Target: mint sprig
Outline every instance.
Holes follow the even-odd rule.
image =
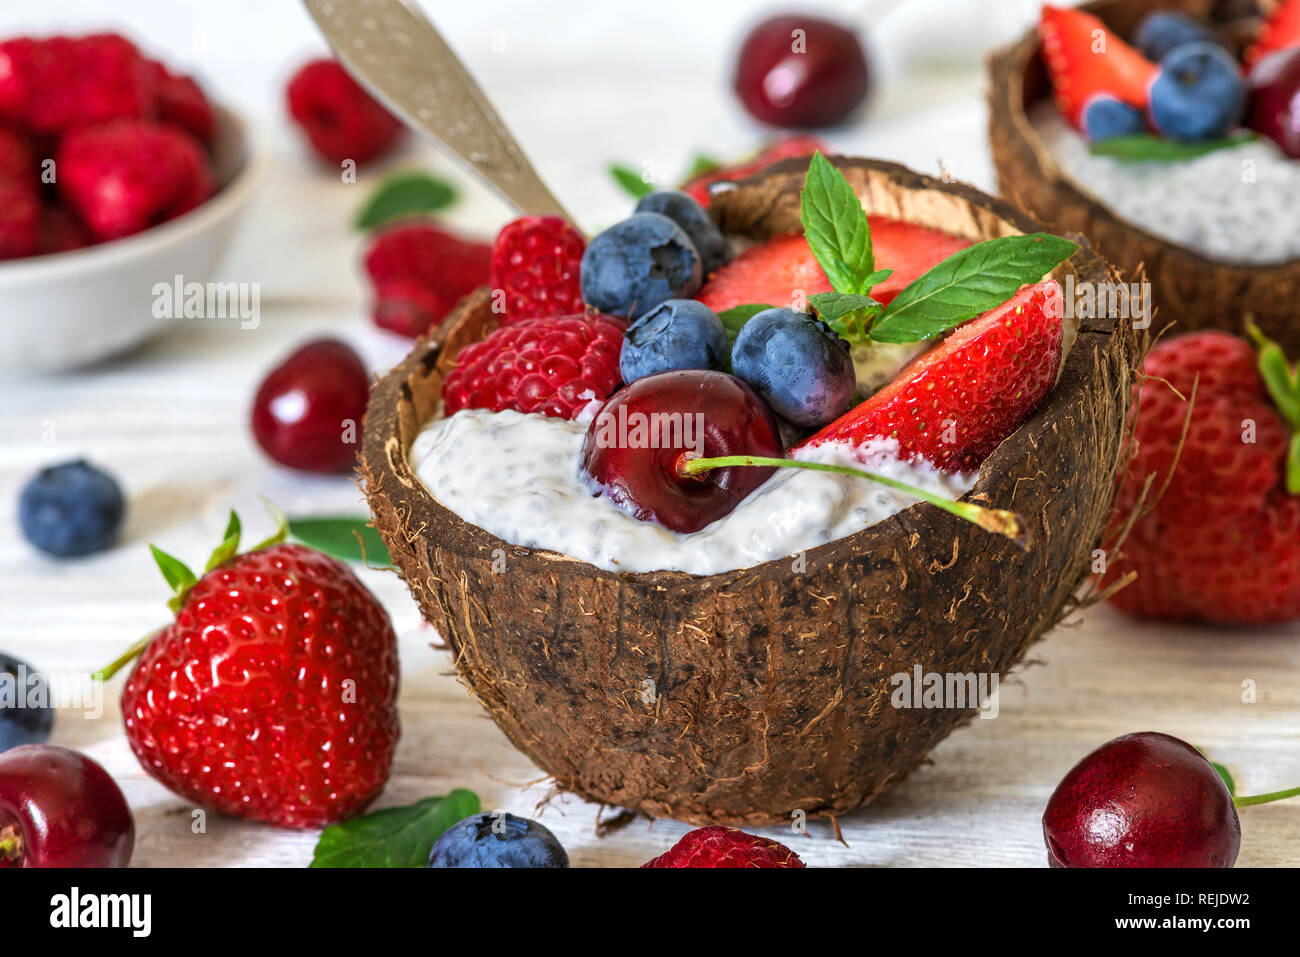
[[[717,314],[727,332],[730,342],[734,343],[740,331],[748,320],[758,313],[775,307],[769,304],[761,304],[754,303],[738,305]]]
[[[350,562],[384,566],[391,566],[391,558],[383,540],[367,517],[339,516],[317,516],[311,517],[292,518],[288,520],[289,535],[298,541],[338,559]]]
[[[445,796],[427,798],[409,806],[386,808],[325,828],[315,848],[310,868],[426,868],[434,842],[453,824],[480,811],[479,799],[473,791],[456,789]]]
[[[1121,136],[1104,139],[1090,145],[1089,150],[1094,155],[1108,156],[1123,162],[1177,162],[1191,160],[1224,149],[1235,148],[1258,139],[1257,134],[1249,131],[1239,131],[1227,137],[1210,141],[1188,142],[1173,140],[1144,133]]]
[[[381,182],[369,196],[356,218],[355,227],[360,230],[370,230],[402,217],[435,213],[452,205],[456,199],[456,192],[450,184],[420,171],[407,171],[394,174]]]
[[[1267,337],[1252,321],[1247,321],[1247,331],[1257,345],[1259,354],[1258,367],[1268,392],[1280,414],[1292,431],[1286,465],[1286,483],[1289,494],[1300,494],[1300,368],[1290,364],[1280,345]]]
[[[809,246],[834,290],[809,296],[809,304],[836,333],[851,343],[874,341],[900,343],[929,340],[1006,301],[1023,285],[1040,280],[1077,250],[1077,244],[1045,233],[997,238],[971,246],[949,257],[907,286],[886,307],[870,296],[871,288],[891,276],[893,269],[876,269],[869,221],[862,204],[843,174],[819,152],[813,154],[801,194],[801,219]]]

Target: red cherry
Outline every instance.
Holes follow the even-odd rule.
[[[1247,78],[1249,94],[1247,110],[1247,126],[1273,140],[1289,158],[1300,158],[1300,47],[1292,47],[1264,57],[1253,66]]]
[[[1194,747],[1174,737],[1154,731],[1120,736],[1085,756],[1064,778],[1050,798],[1042,820],[1050,866],[1068,868],[1101,867],[1232,867],[1238,853],[1242,833],[1232,798],[1217,771]]]
[[[346,472],[353,466],[371,379],[358,355],[347,345],[335,339],[318,339],[300,347],[267,375],[256,393],[251,412],[251,428],[258,443],[270,458],[288,467],[310,472],[333,473]]]
[[[746,109],[760,122],[783,127],[818,127],[839,124],[866,98],[870,76],[865,52],[856,34],[838,23],[810,16],[780,15],[766,19],[753,28],[743,42],[735,71],[734,88]]]
[[[126,867],[134,846],[134,825],[130,810],[119,787],[100,765],[83,754],[58,746],[35,744],[18,746],[0,754],[0,867]]]
[[[705,457],[736,455],[782,457],[784,452],[774,415],[750,387],[733,376],[718,371],[686,370],[649,375],[620,390],[605,403],[588,427],[581,459],[583,470],[612,501],[644,521],[654,521],[677,532],[694,532],[728,513],[773,473],[771,468],[739,467],[717,468],[697,477],[682,476],[677,467],[685,454],[699,452]]]

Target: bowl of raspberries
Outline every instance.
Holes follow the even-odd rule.
[[[236,219],[252,193],[259,165],[244,121],[211,101],[195,79],[150,56],[118,33],[0,38],[0,364],[0,369],[43,372],[83,365],[131,347],[175,319],[174,309],[159,308],[158,284],[204,282],[231,239]]]

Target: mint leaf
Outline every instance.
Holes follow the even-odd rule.
[[[746,322],[757,313],[777,307],[767,304],[745,304],[735,306],[718,314],[719,318],[726,329],[729,339],[733,343]]]
[[[691,164],[684,179],[685,183],[718,169],[722,167],[722,162],[713,157],[703,154],[696,154],[692,159]]]
[[[479,799],[473,791],[457,789],[444,797],[430,797],[409,806],[382,809],[323,829],[315,849],[310,868],[414,868],[427,866],[430,853],[437,838],[452,825],[466,817],[479,813]]]
[[[1219,150],[1233,148],[1258,139],[1254,132],[1240,131],[1226,138],[1202,142],[1183,142],[1159,137],[1149,134],[1135,134],[1110,138],[1091,144],[1090,152],[1095,155],[1109,156],[1124,162],[1174,162],[1190,160]]]
[[[640,198],[654,191],[655,186],[645,181],[641,175],[629,167],[619,164],[611,164],[608,169],[615,182],[634,198]]]
[[[859,311],[880,311],[882,305],[870,296],[831,292],[815,294],[809,297],[809,302],[823,320],[829,323]]]
[[[356,218],[355,227],[361,230],[369,230],[399,217],[437,212],[450,206],[455,200],[456,194],[452,186],[423,172],[407,172],[393,175],[381,182],[370,196]]]
[[[391,558],[384,542],[376,530],[370,525],[368,517],[332,516],[294,518],[289,520],[289,533],[297,540],[320,551],[345,561],[375,565],[391,565]]]
[[[874,271],[874,256],[869,224],[861,202],[843,175],[819,152],[814,152],[801,194],[801,218],[807,242],[836,292],[865,295],[870,290],[869,279]]]
[[[903,343],[931,339],[976,316],[1003,303],[1025,284],[1038,281],[1077,250],[1076,243],[1048,234],[1040,233],[998,238],[973,245],[950,256],[902,290],[876,320],[871,330],[871,337],[880,342]]]

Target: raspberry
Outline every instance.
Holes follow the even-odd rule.
[[[91,241],[83,226],[77,218],[66,206],[51,204],[44,207],[39,227],[38,254],[46,254],[69,251],[87,246]]]
[[[198,141],[179,128],[148,121],[120,120],[75,130],[62,139],[57,153],[58,185],[68,204],[77,212],[91,233],[98,239],[113,239],[135,233],[188,211],[213,194],[214,182],[210,164]]]
[[[148,64],[131,42],[118,34],[107,33],[76,37],[58,36],[41,39],[22,37],[0,43],[0,116],[39,134],[60,134],[76,127],[117,119],[145,119],[152,114],[154,105]]]
[[[16,179],[0,178],[0,259],[18,258],[34,254],[39,247],[41,207],[32,183]]]
[[[35,167],[32,147],[25,138],[13,131],[0,128],[0,178],[24,180],[35,182]]]
[[[618,369],[625,325],[616,318],[594,314],[526,319],[495,330],[487,339],[464,348],[443,386],[445,414],[450,415],[463,408],[506,409],[574,419],[592,400],[605,400],[621,382]]]
[[[1249,343],[1223,332],[1211,331],[1180,336],[1155,346],[1145,359],[1146,378],[1138,385],[1134,449],[1118,492],[1111,522],[1112,535],[1135,510],[1148,475],[1155,477],[1143,507],[1151,510],[1136,522],[1103,580],[1105,585],[1133,569],[1138,579],[1111,597],[1117,607],[1141,617],[1247,624],[1285,621],[1300,616],[1300,496],[1288,493],[1283,480],[1290,430],[1273,404],[1256,365],[1257,356]],[[1193,383],[1200,376],[1185,442],[1178,454]],[[1168,486],[1152,508],[1152,500],[1168,477]]]
[[[427,219],[410,219],[397,222],[378,231],[371,240],[365,259],[365,267],[373,288],[372,319],[377,326],[415,339],[441,322],[460,299],[488,281],[491,251],[486,244],[463,239],[439,228]]]
[[[147,61],[158,120],[176,124],[206,144],[212,144],[216,131],[216,118],[212,105],[196,81],[190,76],[171,72],[163,63],[152,61]]]
[[[579,278],[585,242],[580,232],[558,216],[525,216],[508,223],[499,233],[493,246],[490,281],[493,290],[501,290],[505,296],[504,313],[499,318],[503,325],[524,319],[576,314],[584,310]]]
[[[691,831],[667,852],[643,864],[641,868],[805,868],[804,864],[795,852],[778,842],[722,826],[710,826]]]
[[[359,165],[376,158],[388,151],[404,132],[403,126],[350,77],[339,64],[331,59],[319,59],[304,65],[291,79],[286,92],[288,112],[304,131],[316,152],[325,160],[337,164],[350,159]]]

